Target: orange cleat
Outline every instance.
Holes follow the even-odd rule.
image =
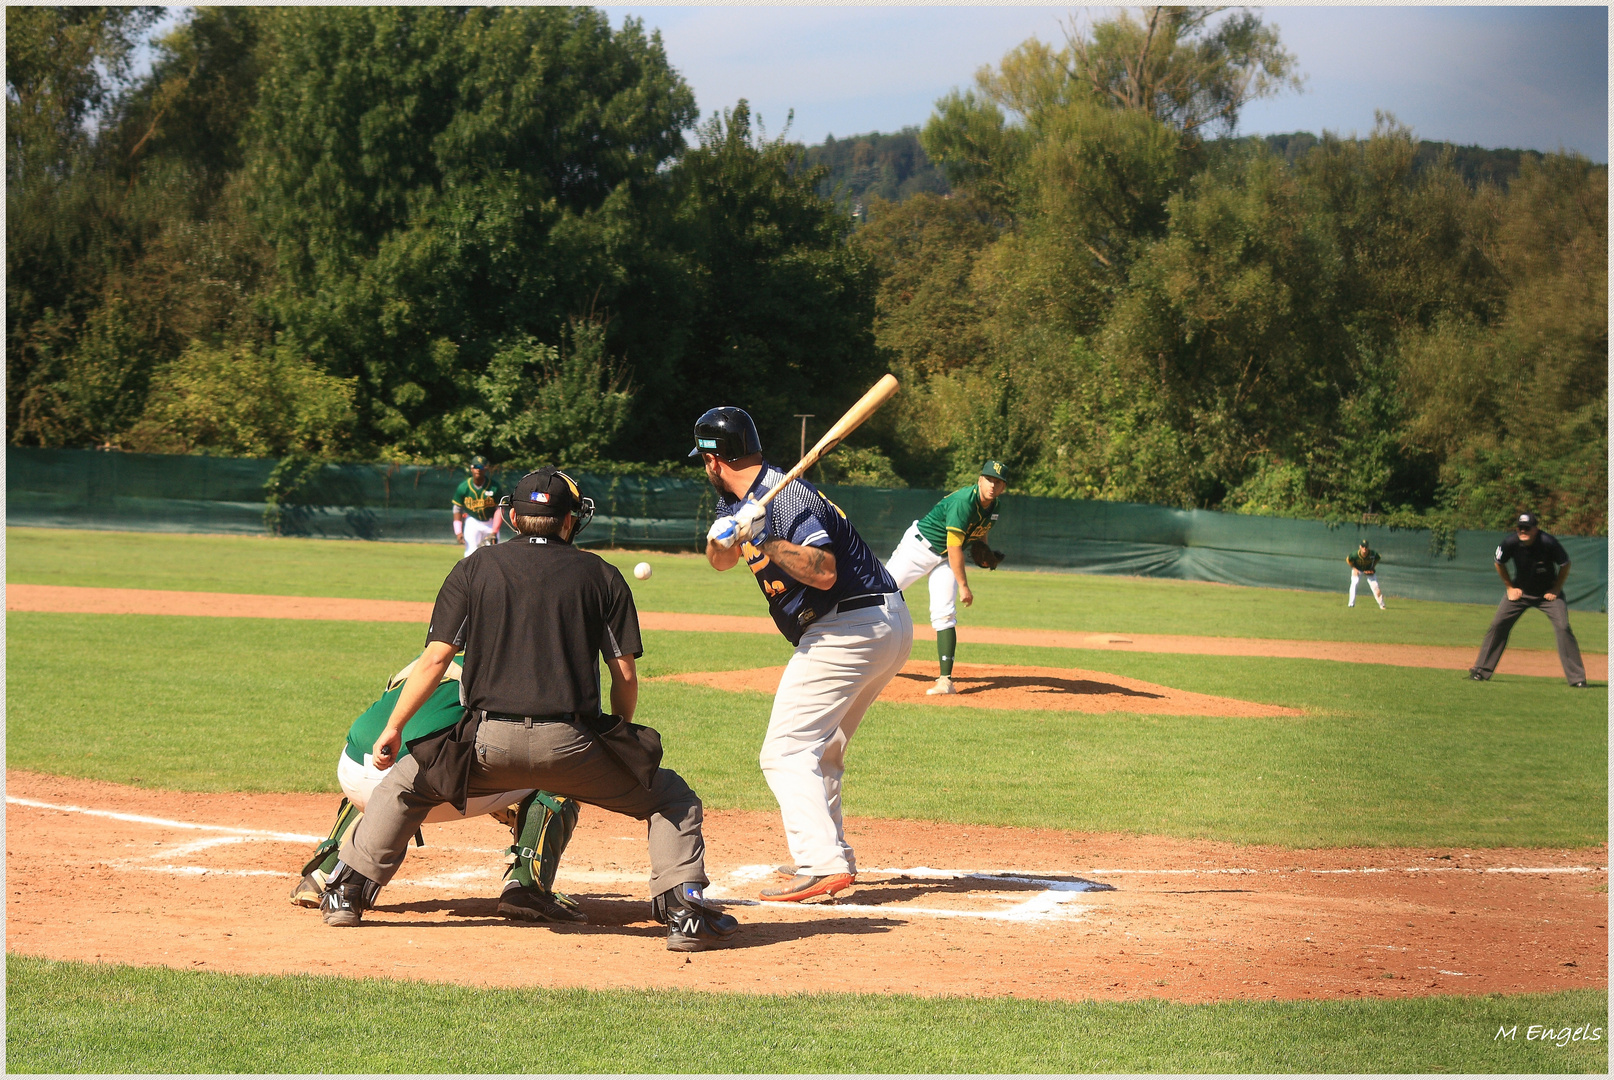
[[[772,888],[762,889],[759,895],[762,899],[783,902],[795,902],[822,895],[831,896],[855,883],[855,875],[846,872],[828,875],[812,875],[798,874],[785,884]]]

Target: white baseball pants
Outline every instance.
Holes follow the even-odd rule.
[[[1365,578],[1379,606],[1384,609],[1384,602],[1381,590],[1376,578],[1376,573],[1364,573],[1352,567],[1351,585],[1350,583],[1348,607],[1354,607],[1359,580]]]
[[[355,763],[344,750],[339,756],[337,770],[339,783],[347,799],[361,811],[365,811],[373,791],[387,774],[374,766],[372,755],[366,752],[364,764]],[[460,814],[449,802],[435,806],[425,819],[428,823],[471,818],[498,810],[521,801],[535,790],[530,788],[491,795],[468,796],[465,815]]]
[[[905,589],[921,577],[928,576],[930,621],[933,629],[942,630],[956,627],[956,605],[957,585],[956,578],[946,556],[936,554],[918,530],[918,523],[914,522],[885,564],[899,589]]]
[[[497,513],[494,518],[484,522],[468,516],[463,521],[463,538],[465,545],[465,556],[468,556],[485,543],[497,541],[501,517]]]
[[[803,636],[780,681],[760,755],[761,769],[780,806],[789,852],[799,874],[820,875],[856,872],[855,853],[843,834],[841,791],[847,745],[870,705],[908,659],[912,642],[912,622],[900,594],[889,594],[883,604],[820,618]]]

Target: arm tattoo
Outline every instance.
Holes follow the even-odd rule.
[[[801,546],[779,539],[771,539],[764,542],[761,549],[766,555],[794,578],[814,588],[826,589],[833,586],[837,573],[834,557],[827,549]]]

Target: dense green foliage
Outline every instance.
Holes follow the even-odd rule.
[[[1060,51],[1031,40],[979,75],[976,88],[944,97],[923,133],[924,147],[945,167],[956,194],[880,204],[857,239],[882,272],[875,334],[910,383],[881,433],[899,471],[916,483],[965,480],[986,451],[1011,463],[1020,491],[1295,516],[1489,529],[1523,506],[1535,506],[1564,534],[1606,532],[1607,170],[1574,155],[1436,155],[1387,115],[1368,139],[1206,140],[1205,131],[1231,131],[1242,103],[1287,85],[1293,61],[1252,15],[1213,23],[1202,9],[1117,17],[1071,37]]]
[[[1422,526],[1490,528],[1529,505],[1558,533],[1604,534],[1607,527],[1607,169],[1574,155],[1434,147],[1385,115],[1369,138],[1233,137],[1245,104],[1296,86],[1298,62],[1256,13],[1157,7],[1074,25],[1060,48],[1031,39],[939,102],[923,130],[831,140],[811,149],[755,133],[745,100],[704,119],[657,35],[589,8],[201,8],[160,41],[150,75],[130,80],[128,58],[156,15],[144,8],[8,8],[7,421],[20,444],[446,463],[480,451],[501,462],[669,462],[681,456],[694,415],[720,401],[749,407],[778,458],[796,445],[798,412],[828,421],[888,366],[906,390],[825,467],[824,480],[935,487],[966,479],[986,454],[1008,461],[1019,492]]]
[[[754,134],[745,101],[700,123],[693,96],[654,36],[630,18],[617,30],[592,8],[201,8],[160,41],[151,74],[129,81],[126,58],[155,15],[143,9],[8,8],[8,427],[18,443],[275,456],[294,454],[450,463],[478,451],[500,460],[663,460],[682,455],[694,416],[718,402],[742,400],[781,444],[794,428],[792,412],[839,413],[879,371],[871,331],[875,281],[863,256],[847,244],[852,219],[813,192],[823,171],[800,163],[800,146]]]
[[[513,1061],[533,1073],[743,1073],[780,1071],[780,1062],[801,1073],[1471,1073],[1605,1072],[1607,1067],[1607,992],[1581,990],[1542,995],[1425,997],[1408,1000],[1245,1002],[1190,1005],[1167,1002],[1066,1002],[833,994],[776,996],[668,991],[606,991],[454,987],[427,983],[306,976],[245,976],[57,961],[7,954],[7,1065],[16,1073],[269,1073],[306,1071],[311,1047],[342,1045],[344,1068],[367,1073],[508,1073]],[[1497,1029],[1537,1021],[1557,1027],[1588,1025],[1604,1029],[1599,1041],[1496,1040]],[[569,1021],[537,1041],[502,1018],[509,1016],[566,1016]]]

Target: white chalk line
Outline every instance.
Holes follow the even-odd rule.
[[[48,803],[7,795],[5,801],[10,804],[66,813],[75,813],[133,823],[146,824],[179,829],[215,832],[235,836],[298,843],[315,844],[326,838],[319,836],[176,821],[143,815],[136,815],[77,806]]]

